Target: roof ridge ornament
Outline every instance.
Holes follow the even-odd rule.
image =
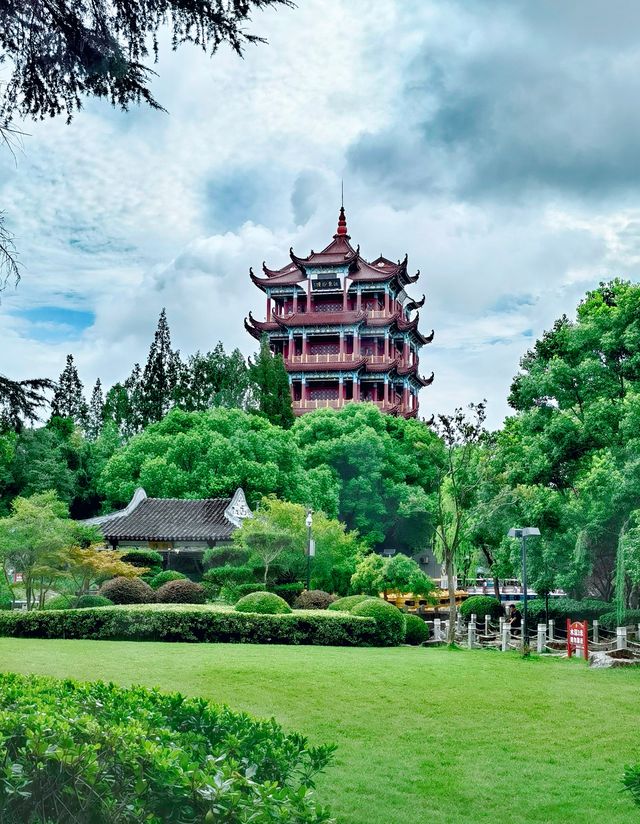
[[[341,206],[340,210],[336,235],[333,237],[342,237],[349,238],[347,227],[347,223],[346,219],[344,206]]]

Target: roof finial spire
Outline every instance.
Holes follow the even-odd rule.
[[[347,225],[344,207],[343,200],[343,196],[342,199],[339,216],[336,236],[348,236]]]
[[[344,208],[344,182],[342,178],[341,181],[341,207]]]

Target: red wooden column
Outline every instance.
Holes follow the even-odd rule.
[[[376,380],[373,385],[373,389],[372,396],[373,394],[372,400],[375,402],[379,401],[378,400],[378,384]]]
[[[302,354],[307,356],[308,352],[308,345],[307,336],[306,332],[303,332],[302,337]]]
[[[353,351],[354,357],[359,357],[361,353],[360,336],[359,331],[354,331],[353,344]]]
[[[267,322],[271,322],[271,298],[267,295],[267,299],[266,318]]]
[[[345,340],[344,331],[340,331],[339,336],[339,354],[341,358],[344,356],[345,345]]]
[[[385,289],[384,298],[384,303],[385,315],[388,315],[390,311],[390,296],[387,289]]]
[[[406,383],[405,382],[403,386],[402,397],[402,405],[405,411],[409,411],[408,406],[408,388]]]
[[[341,374],[339,377],[339,381],[338,398],[340,402],[344,402],[344,384],[343,377]]]
[[[360,401],[360,379],[358,375],[355,375],[353,382],[353,401]]]
[[[293,298],[293,314],[296,314],[298,311],[298,291],[297,287],[294,287]]]
[[[356,308],[357,311],[360,312],[362,308],[362,295],[360,287],[357,287],[357,291]]]
[[[389,400],[388,390],[389,388],[387,379],[385,379],[384,384],[384,394],[383,399],[385,404],[387,404]]]
[[[311,280],[312,279],[308,278],[307,283],[307,313],[312,313],[312,299]]]
[[[347,311],[347,286],[346,277],[345,280],[343,290],[343,311]]]
[[[405,366],[409,366],[409,345],[407,337],[405,337],[403,343],[403,360]]]
[[[306,379],[304,375],[301,380],[301,401],[304,402],[307,400],[307,390]]]

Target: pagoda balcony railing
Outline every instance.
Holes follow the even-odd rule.
[[[383,318],[391,316],[387,311],[383,310],[366,310],[368,317],[373,318]]]
[[[353,399],[309,399],[305,400],[295,400],[292,404],[294,410],[310,410],[322,408],[341,408],[346,404],[354,402]],[[401,403],[401,400],[391,400],[386,402],[381,400],[376,401],[366,398],[360,398],[361,402],[373,403],[379,408],[383,410],[391,409]]]
[[[340,408],[351,401],[340,399],[309,399],[305,400],[301,400],[293,401],[293,406],[294,410],[310,410],[322,408]]]
[[[396,359],[392,354],[391,356],[385,355],[367,355],[363,354],[363,356],[367,358],[368,362],[372,364],[381,364],[394,361]]]
[[[337,352],[335,353],[293,355],[285,359],[287,363],[296,364],[320,364],[334,362],[355,362],[361,360],[363,356],[351,354],[341,354]]]

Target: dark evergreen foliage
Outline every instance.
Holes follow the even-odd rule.
[[[70,418],[78,426],[85,427],[88,409],[83,392],[83,385],[78,375],[77,369],[74,363],[73,355],[69,354],[66,359],[66,366],[59,378],[51,404],[51,417],[57,417]]]
[[[98,377],[93,389],[88,409],[85,430],[87,438],[93,441],[98,439],[104,423],[104,414],[105,406],[101,382]]]
[[[6,123],[16,116],[40,119],[65,113],[69,121],[74,112],[81,108],[85,97],[106,98],[113,105],[126,110],[133,104],[146,103],[156,109],[161,108],[148,89],[154,72],[142,62],[158,55],[158,31],[168,23],[172,33],[172,46],[175,50],[181,43],[191,43],[212,54],[226,41],[239,55],[246,44],[261,42],[261,38],[247,32],[244,27],[253,10],[278,5],[290,5],[287,0],[235,0],[231,2],[202,2],[198,0],[112,0],[108,3],[91,0],[29,0],[0,0],[0,57],[8,68],[0,100],[0,119]]]
[[[46,391],[54,389],[55,384],[48,379],[33,379],[14,381],[0,374],[0,432],[8,430],[19,432],[23,429],[26,422],[33,422],[38,419],[39,412],[47,405]]]
[[[249,387],[249,374],[246,360],[237,348],[228,356],[220,341],[213,350],[204,354],[197,352],[189,358],[180,371],[179,400],[180,407],[188,411],[202,411],[217,406],[239,408],[245,408]]]
[[[153,342],[150,348],[148,357],[140,383],[141,417],[142,426],[161,420],[175,403],[181,366],[178,352],[172,349],[170,332],[165,309],[163,308],[160,315]],[[134,385],[131,391],[135,391]]]
[[[283,360],[280,355],[274,356],[270,350],[268,338],[265,334],[261,340],[260,350],[254,361],[250,365],[250,374],[253,385],[258,411],[265,415],[270,422],[286,429],[292,427],[294,420],[289,381]]]

